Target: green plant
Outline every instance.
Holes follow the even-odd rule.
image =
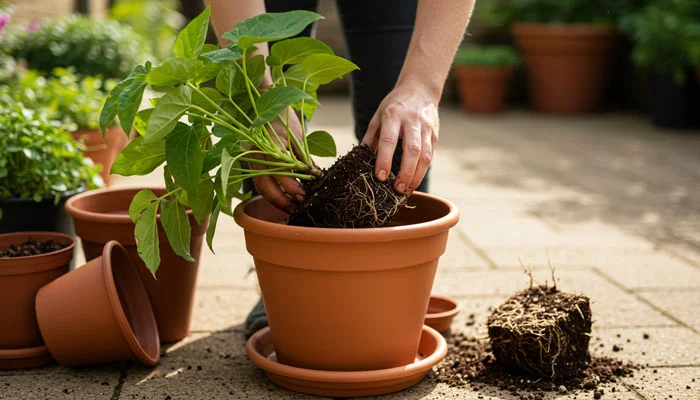
[[[0,199],[15,198],[32,198],[37,202],[46,197],[53,197],[57,203],[61,193],[79,188],[83,183],[89,188],[101,187],[101,179],[98,174],[99,166],[94,166],[90,160],[84,157],[76,142],[70,134],[54,123],[47,121],[38,114],[17,104],[0,103],[0,175]]]
[[[3,46],[5,51],[14,57],[24,59],[30,69],[35,69],[49,74],[57,67],[73,67],[76,74],[83,76],[95,76],[100,75],[106,78],[124,78],[133,66],[144,61],[149,57],[150,46],[144,39],[130,28],[121,25],[115,21],[98,21],[88,17],[78,16],[70,16],[41,25],[36,32],[18,32],[8,37]]]
[[[459,49],[455,56],[454,64],[459,65],[483,67],[512,67],[517,66],[520,62],[520,58],[515,50],[509,46],[499,45],[487,46],[467,45]]]
[[[89,76],[82,79],[65,69],[57,67],[49,78],[44,78],[40,72],[35,70],[30,70],[22,74],[16,81],[11,83],[9,93],[15,100],[34,110],[40,110],[51,119],[60,121],[66,124],[66,128],[72,131],[79,129],[99,129],[99,116],[107,96],[106,92],[112,88],[116,82],[112,80],[103,81],[102,78]]]
[[[677,83],[684,83],[688,68],[700,64],[700,4],[694,0],[664,0],[650,4],[642,10],[623,19],[621,26],[630,36],[634,43],[632,55],[634,61],[637,65],[649,68],[657,72],[672,74]]]
[[[117,0],[109,11],[110,19],[116,20],[124,25],[129,26],[135,31],[143,35],[151,44],[155,56],[159,59],[166,59],[171,53],[171,48],[179,29],[184,25],[185,17],[178,12],[179,1],[175,0]]]
[[[549,23],[591,23],[616,24],[621,17],[643,7],[647,0],[490,0],[478,4],[476,8],[477,15],[489,25],[497,27],[505,27],[514,22]]]
[[[134,222],[139,254],[154,275],[160,263],[156,214],[160,206],[162,224],[172,248],[179,256],[192,260],[189,250],[190,227],[185,212],[185,206],[192,209],[196,221],[201,223],[210,213],[207,240],[210,246],[220,211],[230,215],[232,198],[246,198],[240,191],[243,180],[260,175],[290,176],[303,180],[314,180],[323,174],[310,156],[336,156],[336,146],[330,134],[323,131],[308,133],[302,123],[302,138],[298,140],[289,127],[290,107],[299,111],[310,121],[317,105],[316,91],[318,87],[344,75],[357,68],[353,63],[335,55],[326,44],[311,38],[289,38],[301,32],[306,26],[323,17],[308,11],[263,14],[240,22],[223,37],[232,43],[221,49],[205,44],[210,12],[209,7],[180,32],[173,46],[173,56],[154,68],[149,62],[139,66],[110,92],[101,116],[102,130],[117,116],[126,133],[133,125],[140,135],[121,152],[111,171],[123,175],[144,175],[165,162],[165,183],[169,193],[158,198],[150,189],[139,192],[132,201],[129,213]],[[144,91],[148,85],[166,94],[153,102],[154,108],[137,111]],[[266,59],[261,55],[251,56],[257,43],[274,42]],[[270,65],[273,83],[267,90],[260,89],[266,65]],[[253,169],[242,162],[266,165],[269,169]],[[273,120],[285,127],[281,133],[272,128]],[[280,135],[286,137],[287,148],[279,148]],[[215,78],[215,88],[201,85]],[[179,121],[186,116],[190,124]],[[254,157],[267,156],[266,161]],[[214,144],[211,135],[219,139]]]

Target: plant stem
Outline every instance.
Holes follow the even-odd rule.
[[[252,92],[251,88],[252,84],[248,78],[246,63],[247,52],[247,48],[243,50],[242,59],[242,71],[244,75],[247,92],[248,92],[252,107],[257,117],[259,115],[257,109],[255,101]],[[233,62],[236,64],[238,63]]]
[[[250,130],[247,127],[234,118],[224,110],[218,104],[212,100],[207,96],[195,85],[188,81],[187,84],[190,87],[203,97],[205,98],[207,102],[217,109],[221,114],[225,116],[235,124],[241,129],[246,131]]]

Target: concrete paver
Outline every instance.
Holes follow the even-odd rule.
[[[634,388],[647,399],[670,399],[693,400],[700,398],[700,368],[696,367],[684,367],[682,368],[651,368],[636,372],[634,378],[627,378],[623,380]]]

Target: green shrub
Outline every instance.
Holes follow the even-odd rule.
[[[521,62],[518,54],[512,47],[500,45],[486,46],[468,45],[459,49],[455,56],[454,64],[459,65],[485,67],[511,67],[516,66]]]
[[[478,15],[489,25],[499,27],[505,27],[514,22],[549,23],[591,23],[616,24],[620,18],[643,7],[647,0],[489,0],[478,3],[476,10]]]
[[[102,181],[98,174],[100,167],[93,164],[88,158],[84,158],[78,144],[67,131],[43,118],[38,114],[17,104],[0,103],[0,186],[0,199],[15,198],[33,198],[38,201],[47,196],[51,196],[58,200],[61,193],[79,188],[83,183],[89,188],[101,187]]]
[[[95,76],[100,75],[106,78],[125,78],[133,67],[149,58],[150,47],[145,39],[128,27],[123,26],[116,21],[99,21],[83,16],[70,16],[41,25],[36,32],[23,32],[8,36],[3,42],[4,51],[15,57],[26,60],[28,68],[38,70],[50,74],[56,67],[73,68],[76,74],[83,76]]]

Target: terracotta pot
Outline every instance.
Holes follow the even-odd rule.
[[[465,112],[478,113],[485,114],[498,112],[502,110],[509,83],[515,69],[506,67],[502,68],[461,66],[455,66],[454,73],[459,93],[461,106]]]
[[[575,114],[593,111],[599,107],[603,98],[606,82],[614,60],[614,55],[618,45],[618,33],[614,28],[602,25],[574,24],[545,24],[515,23],[512,27],[512,32],[523,57],[528,79],[531,102],[536,109],[549,113],[560,114]]]
[[[85,156],[89,157],[96,164],[102,165],[101,175],[106,185],[109,185],[111,179],[110,170],[114,161],[121,150],[125,147],[128,142],[128,138],[119,126],[114,126],[107,129],[105,138],[103,138],[100,129],[88,130],[80,130],[72,133],[73,138],[87,146],[87,150],[84,151]]]
[[[74,239],[67,235],[48,232],[23,232],[0,235],[0,252],[12,245],[24,243],[31,237],[38,241],[50,240],[69,244],[66,248],[50,253],[32,256],[8,258],[0,258],[0,328],[0,368],[15,368],[32,367],[51,363],[52,359],[45,348],[37,322],[34,310],[36,293],[41,287],[69,271],[69,263],[73,257]]]
[[[431,295],[425,319],[425,325],[430,327],[441,333],[444,333],[450,330],[454,317],[459,313],[460,309],[459,303],[453,299],[445,296]]]
[[[101,255],[104,244],[111,240],[117,240],[126,248],[137,267],[148,293],[155,314],[161,341],[165,343],[179,340],[188,336],[199,262],[190,263],[174,253],[169,244],[165,233],[158,221],[161,263],[156,280],[139,257],[134,236],[134,224],[128,216],[128,207],[133,197],[141,188],[121,188],[117,189],[103,189],[84,193],[69,200],[66,204],[66,210],[74,219],[75,231],[81,239],[86,259],[91,260]],[[203,238],[208,224],[197,225],[191,211],[187,211],[192,228],[190,246],[192,256],[198,261],[201,251]],[[158,197],[166,193],[165,188],[151,188]]]
[[[331,371],[372,370],[404,366],[414,361],[439,257],[445,249],[449,229],[457,223],[458,211],[452,203],[427,194],[417,193],[409,201],[415,208],[402,210],[392,227],[364,229],[337,229],[288,226],[282,223],[287,215],[259,196],[238,205],[234,213],[235,221],[244,228],[247,250],[253,255],[278,361],[284,364],[302,368]]]
[[[60,364],[67,366],[91,365],[137,358],[148,366],[156,365],[160,357],[160,344],[154,315],[141,278],[124,247],[114,240],[105,245],[101,256],[59,278],[40,289],[36,297],[36,313],[41,333],[50,352]]]

